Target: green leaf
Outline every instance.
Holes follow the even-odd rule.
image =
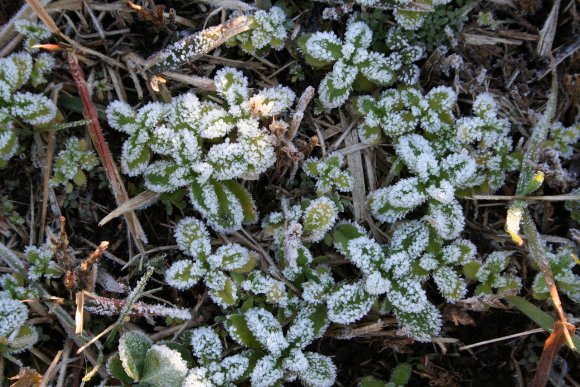
[[[143,373],[144,361],[145,361],[144,354],[152,345],[152,341],[143,333],[139,331],[129,331],[122,336],[119,341],[119,356],[126,374],[136,381],[140,380]]]
[[[132,383],[135,381],[125,372],[120,358],[119,353],[117,353],[111,357],[108,362],[107,367],[108,372],[114,377],[118,379],[124,383]]]
[[[477,260],[473,260],[464,265],[463,267],[463,271],[465,276],[470,279],[476,279],[476,274],[481,266],[480,262],[476,261]]]
[[[156,387],[167,387],[180,386],[183,382],[188,371],[188,366],[181,356],[179,352],[164,345],[153,345],[147,352],[145,356],[143,374],[141,382],[149,384]],[[142,352],[140,357],[143,357]]]
[[[412,366],[407,363],[402,363],[397,365],[397,367],[393,371],[389,380],[399,386],[406,385],[409,381],[412,371]]]
[[[248,327],[247,323],[244,316],[240,314],[233,314],[229,315],[226,321],[226,327],[230,335],[233,338],[241,344],[251,348],[258,349],[262,349],[262,347]]]
[[[232,280],[228,278],[225,284],[224,289],[217,292],[217,296],[221,299],[222,303],[226,305],[233,305],[237,300],[236,296],[235,285]]]
[[[387,385],[386,383],[372,376],[367,376],[363,378],[362,378],[359,383],[358,387],[386,387]]]
[[[227,180],[222,182],[234,195],[238,200],[242,206],[244,217],[244,223],[248,223],[250,224],[256,222],[258,217],[257,211],[253,200],[250,193],[240,184],[233,180]]]

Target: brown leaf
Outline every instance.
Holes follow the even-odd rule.
[[[554,330],[546,340],[544,347],[536,373],[532,382],[532,387],[545,387],[549,379],[551,369],[555,358],[558,353],[560,348],[566,341],[566,337],[565,330],[567,330],[570,335],[574,335],[575,327],[571,324],[562,322],[561,319],[555,322]]]
[[[31,368],[27,367],[22,367],[17,375],[8,379],[11,381],[16,381],[10,387],[38,387],[42,379],[42,375],[35,370]]]

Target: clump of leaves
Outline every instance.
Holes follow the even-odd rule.
[[[234,178],[255,179],[273,165],[276,159],[274,147],[268,131],[262,124],[262,119],[283,115],[293,104],[296,95],[291,89],[281,86],[266,88],[250,96],[247,78],[239,71],[232,68],[223,68],[216,73],[215,78],[218,95],[224,99],[222,103],[200,101],[192,92],[177,97],[170,103],[152,102],[135,111],[128,103],[117,101],[110,104],[107,110],[108,121],[112,127],[130,135],[124,144],[121,162],[124,172],[131,176],[143,175],[146,187],[155,192],[174,192],[183,188],[189,188],[191,202],[214,229],[224,232],[241,229],[242,223],[253,223],[256,219],[254,204],[249,193]]]
[[[418,82],[419,70],[413,63],[423,57],[424,51],[420,46],[409,45],[407,41],[401,40],[389,46],[392,51],[389,55],[370,50],[370,46],[373,39],[373,31],[366,23],[352,19],[347,26],[344,38],[340,39],[333,31],[302,35],[297,42],[300,49],[305,55],[306,62],[312,66],[319,67],[325,67],[333,64],[332,70],[322,80],[318,90],[321,103],[325,109],[332,109],[343,105],[349,97],[353,89],[363,90],[372,85],[387,86],[397,82],[412,84]]]
[[[396,21],[399,26],[404,29],[413,31],[418,29],[423,25],[427,15],[429,15],[433,8],[435,6],[447,4],[450,0],[426,0],[419,2],[413,2],[413,0],[355,0],[356,3],[369,7],[375,7],[385,9],[393,9],[393,14]]]
[[[35,344],[38,339],[38,334],[35,328],[27,324],[26,321],[28,318],[28,310],[27,306],[19,301],[4,297],[0,297],[0,355],[20,365],[23,365],[11,355],[21,352],[31,347]]]
[[[71,193],[74,187],[71,181],[78,186],[82,186],[86,184],[86,177],[85,172],[89,172],[98,164],[98,160],[94,151],[88,149],[88,145],[86,140],[73,137],[66,139],[64,150],[60,151],[55,160],[54,173],[51,183],[55,185],[64,185],[67,193]]]
[[[567,296],[576,303],[580,303],[580,276],[574,273],[574,269],[577,265],[578,255],[576,250],[570,246],[562,246],[555,251],[547,251],[546,254],[556,284],[559,291]],[[550,296],[548,287],[543,274],[540,272],[535,275],[532,289],[534,297],[538,299],[546,299]]]
[[[28,52],[19,52],[0,59],[0,163],[5,165],[8,160],[15,155],[18,149],[18,137],[21,132],[30,132],[37,126],[49,123],[56,117],[57,109],[53,101],[42,94],[26,90],[28,85],[36,86],[46,82],[45,75],[50,72],[55,62],[51,55],[43,53],[36,57],[32,57]]]
[[[229,43],[238,45],[244,52],[254,55],[259,55],[263,54],[270,49],[281,50],[284,46],[285,41],[287,37],[287,32],[291,27],[291,23],[287,18],[286,14],[283,9],[277,6],[273,6],[268,10],[257,10],[254,14],[250,16],[249,30],[236,35],[235,39],[230,40]]]

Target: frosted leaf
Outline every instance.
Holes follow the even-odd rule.
[[[211,380],[207,368],[203,367],[197,367],[190,370],[185,379],[183,383],[183,387],[217,387]]]
[[[464,264],[474,259],[476,253],[476,249],[475,245],[471,242],[467,240],[457,239],[447,246],[443,248],[441,255],[444,262],[451,264]]]
[[[328,318],[333,322],[341,324],[349,324],[359,320],[365,316],[369,311],[375,298],[367,293],[363,286],[359,283],[342,285],[339,289],[329,296],[327,303],[328,307]]]
[[[225,379],[230,382],[233,382],[241,378],[249,367],[249,358],[241,354],[237,354],[222,359],[220,364],[221,368],[225,375]]]
[[[463,209],[457,200],[453,200],[447,204],[437,204],[431,203],[428,214],[424,218],[436,231],[443,239],[449,240],[457,238],[463,230],[465,223],[465,219],[463,213]]]
[[[216,72],[214,79],[218,94],[222,95],[230,105],[238,105],[246,100],[248,92],[248,81],[244,74],[240,71],[230,67],[224,67]]]
[[[119,131],[121,131],[131,135],[136,131],[138,127],[136,123],[136,113],[130,105],[123,101],[117,100],[112,102],[107,106],[106,113],[107,120],[110,126]]]
[[[168,124],[162,124],[153,128],[150,133],[150,140],[149,145],[154,152],[163,155],[170,155],[174,154],[176,149],[176,145],[175,141],[177,134],[172,126]]]
[[[26,52],[17,52],[19,53],[14,53],[5,58],[0,58],[0,78],[9,85],[11,93],[17,90],[27,83],[30,77],[33,66],[33,61],[31,55]]]
[[[452,184],[459,187],[463,187],[470,182],[476,172],[477,166],[476,161],[468,155],[464,153],[454,153],[449,155],[441,161],[441,168],[444,176],[448,178]]]
[[[443,112],[451,110],[454,106],[457,101],[457,95],[452,88],[443,86],[439,86],[431,89],[425,96],[428,102],[430,108],[435,110],[439,112]]]
[[[390,247],[396,251],[404,251],[410,256],[418,256],[425,251],[426,248],[429,241],[429,230],[427,226],[424,222],[414,220],[408,222],[402,223],[396,228],[391,238]]]
[[[202,259],[208,256],[211,252],[211,248],[209,234],[204,223],[197,219],[192,217],[185,217],[177,225],[174,231],[176,241],[179,247],[183,252],[199,259]]]
[[[216,139],[224,136],[235,127],[231,116],[222,108],[212,103],[204,102],[201,104],[200,119],[198,123],[198,129],[201,137],[207,139]]]
[[[494,120],[497,116],[497,106],[495,101],[493,97],[490,93],[482,93],[477,96],[473,103],[473,112],[485,121]]]
[[[384,277],[379,271],[375,271],[368,275],[365,280],[365,289],[369,294],[376,295],[381,295],[389,292],[391,287],[391,283],[389,279]]]
[[[304,313],[297,316],[288,330],[286,337],[288,342],[293,346],[303,349],[313,342],[315,338],[314,326],[314,322],[310,319],[306,317]]]
[[[287,348],[289,344],[284,337],[281,324],[270,312],[262,308],[252,308],[245,313],[245,317],[247,322],[248,327],[252,333],[256,338],[268,351],[274,355],[279,355],[283,350]]]
[[[439,290],[439,291],[448,302],[453,303],[465,297],[467,290],[467,285],[461,276],[453,269],[449,267],[444,266],[433,272],[433,278]]]
[[[203,266],[199,260],[181,260],[172,264],[165,273],[165,280],[170,286],[180,290],[186,290],[194,286],[205,273]]]
[[[140,131],[140,135],[133,135],[123,143],[121,158],[121,166],[124,173],[130,176],[137,176],[143,174],[147,168],[151,157],[151,153],[148,145],[144,144],[141,140],[148,140],[149,137],[145,131]]]
[[[341,55],[341,50],[342,42],[334,32],[316,32],[310,36],[305,45],[307,53],[315,59],[325,61],[333,61],[339,59]]]
[[[283,369],[293,372],[301,372],[307,369],[308,365],[309,365],[308,361],[306,357],[302,351],[298,349],[291,349],[289,353],[282,362]]]
[[[47,82],[45,75],[51,72],[55,65],[56,65],[56,61],[52,55],[47,53],[42,53],[37,56],[34,62],[30,77],[30,81],[32,86],[36,87],[41,85]]]
[[[166,387],[177,386],[182,384],[189,370],[186,362],[178,351],[171,349],[164,345],[154,345],[146,352],[143,376],[140,381],[145,384],[150,384],[161,387]]]
[[[324,302],[328,296],[329,292],[334,286],[334,280],[331,274],[327,271],[317,271],[317,276],[314,278],[302,283],[302,296],[305,301],[311,304],[320,304]]]
[[[308,352],[304,354],[308,362],[308,368],[302,372],[299,373],[299,378],[305,386],[312,387],[330,387],[334,385],[336,380],[336,367],[329,357],[313,352]]]
[[[395,147],[396,153],[402,158],[409,169],[418,175],[420,179],[425,180],[429,178],[429,176],[436,175],[439,167],[434,151],[429,141],[422,136],[413,134],[401,137]]]
[[[425,17],[423,12],[410,11],[402,10],[399,8],[395,8],[393,12],[396,21],[398,25],[404,29],[409,30],[416,30],[420,28],[424,21]]]
[[[244,159],[245,154],[243,145],[238,143],[227,143],[217,144],[212,146],[207,153],[207,159],[213,170],[213,178],[220,180],[226,180],[238,177],[248,169]]]
[[[433,337],[439,335],[442,324],[441,315],[438,309],[432,304],[428,303],[425,308],[418,312],[412,313],[395,310],[395,314],[400,327],[400,333],[401,333],[421,342],[427,342],[431,341]]]
[[[312,242],[316,242],[322,240],[327,232],[331,229],[335,222],[338,214],[338,211],[334,202],[326,197],[320,197],[320,198],[313,200],[305,210],[304,213],[304,226],[303,230],[305,239]]]
[[[371,44],[373,36],[372,29],[365,23],[361,21],[357,22],[352,22],[348,24],[344,37],[345,43],[349,43],[354,45],[357,49],[362,48],[367,48]]]
[[[408,178],[400,181],[394,185],[374,191],[369,196],[369,205],[372,215],[381,222],[393,222],[400,219],[427,200],[427,195],[419,189],[419,180],[416,178]]]
[[[454,200],[455,200],[455,188],[449,181],[445,180],[440,180],[440,181],[426,187],[425,191],[430,197],[430,198],[439,203],[443,204],[447,204]]]
[[[196,357],[203,360],[203,362],[220,360],[222,349],[222,344],[218,335],[210,327],[200,327],[191,331],[191,344],[193,348],[193,352]]]
[[[25,304],[21,303],[20,301],[4,298],[0,299],[0,337],[8,337],[15,331],[19,329],[25,323],[28,318],[28,309]]]
[[[426,308],[429,303],[425,290],[421,287],[421,283],[411,276],[407,275],[403,277],[397,277],[392,280],[392,289],[387,295],[388,300],[393,306],[397,310],[412,313],[417,313]]]
[[[347,245],[347,248],[345,253],[350,261],[364,273],[369,273],[374,271],[381,263],[384,260],[385,256],[380,245],[375,241],[365,236],[361,236],[350,240]]]
[[[14,26],[17,31],[27,37],[33,37],[38,40],[42,40],[47,39],[51,36],[50,30],[42,23],[38,23],[28,20],[24,19],[20,19],[15,21]]]
[[[12,122],[5,124],[0,124],[0,160],[8,160],[15,155],[18,149],[18,138],[13,130],[13,126]]]
[[[143,333],[139,331],[130,331],[122,335],[119,341],[119,356],[125,373],[134,380],[140,380],[143,374],[144,363],[145,361],[144,355],[148,349],[149,350],[152,345],[152,340]]]
[[[48,123],[55,118],[57,109],[52,100],[42,95],[28,92],[16,93],[13,97],[11,109],[11,114],[32,125],[39,125]]]
[[[214,269],[229,270],[234,270],[242,268],[251,260],[250,251],[246,248],[236,243],[229,243],[229,244],[221,246],[216,250],[216,252],[208,257],[208,262]]]
[[[251,385],[254,387],[270,387],[276,385],[277,382],[283,378],[284,374],[282,369],[277,363],[277,358],[271,355],[267,355],[258,360],[250,376]]]
[[[285,24],[287,19],[284,10],[277,6],[273,6],[267,11],[263,10],[259,10],[255,12],[252,18],[252,28],[248,31],[237,35],[236,39],[241,42],[240,46],[246,53],[255,54],[257,50],[261,50],[268,46],[276,50],[282,49],[287,35]]]
[[[379,85],[390,85],[396,81],[396,72],[401,66],[400,56],[396,53],[392,53],[388,56],[377,52],[370,52],[364,61],[360,62],[358,65],[361,74],[367,79]]]
[[[160,102],[150,102],[138,110],[136,117],[136,121],[139,126],[145,128],[153,128],[159,125],[163,124],[169,112],[168,105],[164,104]]]

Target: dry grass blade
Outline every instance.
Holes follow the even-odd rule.
[[[551,51],[556,31],[557,26],[558,16],[560,5],[561,0],[555,0],[551,10],[540,33],[540,40],[537,47],[537,52],[540,56],[545,57],[551,55]]]
[[[566,341],[566,336],[574,335],[575,327],[571,324],[561,321],[556,321],[554,330],[545,342],[542,354],[538,364],[537,371],[532,382],[531,387],[543,387],[547,385],[553,363],[561,347]]]
[[[91,100],[84,76],[75,54],[71,51],[67,56],[71,74],[75,81],[85,109],[85,113],[90,120],[89,131],[95,147],[103,165],[117,205],[120,206],[124,203],[129,200],[129,198],[117,167],[112,157],[111,153],[103,135],[96,110]],[[132,211],[124,214],[130,231],[141,250],[140,241],[147,244],[147,238],[135,213]]]
[[[117,208],[111,212],[100,221],[98,225],[102,226],[107,223],[111,220],[126,213],[140,209],[144,208],[153,204],[157,201],[161,194],[147,190],[130,199]]]
[[[469,349],[480,346],[502,341],[529,335],[546,331],[542,328],[537,328],[531,330],[497,338],[483,341],[476,343],[464,346],[458,348],[460,351]]]
[[[41,381],[39,385],[39,387],[47,387],[48,385],[54,377],[56,373],[56,368],[62,356],[63,352],[63,350],[59,350],[53,359],[49,367],[43,376]]]

